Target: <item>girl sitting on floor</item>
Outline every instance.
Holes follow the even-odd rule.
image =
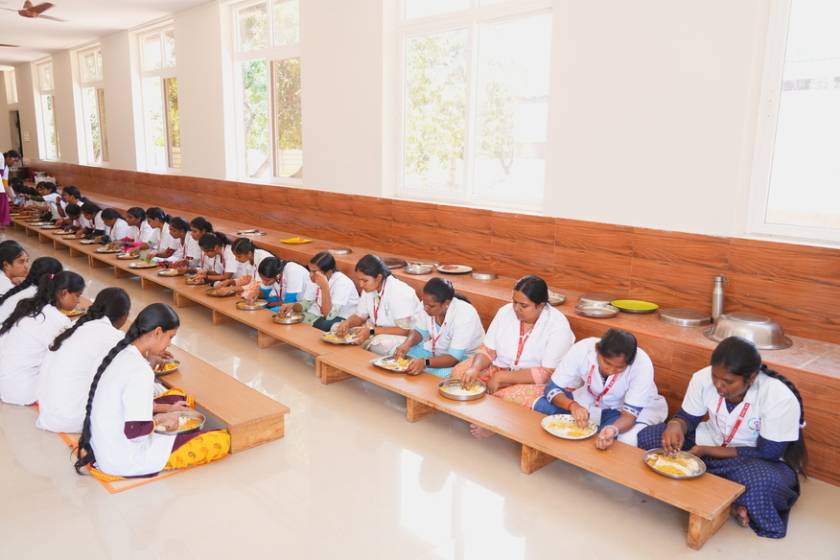
[[[137,207],[131,207],[126,212],[126,221],[129,227],[129,232],[128,236],[133,242],[135,248],[142,249],[149,249],[156,230],[151,226],[147,220],[146,212],[143,208]]]
[[[120,215],[114,208],[109,208],[102,211],[102,219],[105,225],[104,232],[100,239],[103,242],[118,242],[131,240],[131,231],[127,222]]]
[[[229,272],[227,264],[230,261],[235,261],[229,241],[225,235],[219,232],[205,234],[200,240],[199,245],[202,251],[202,255],[196,266],[196,276],[200,278],[204,278],[211,282],[220,282],[222,284],[233,277],[233,272]]]
[[[230,272],[238,285],[243,286],[250,284],[257,280],[258,268],[262,261],[275,256],[271,253],[263,249],[256,247],[252,241],[246,238],[238,238],[233,243],[231,247],[234,258],[231,262],[226,262],[226,272]]]
[[[2,324],[12,313],[20,301],[33,297],[37,292],[39,284],[44,277],[57,274],[63,270],[63,266],[61,262],[52,257],[38,257],[32,264],[26,277],[18,285],[13,287],[0,297],[0,324]]]
[[[155,256],[160,259],[164,259],[163,266],[174,266],[180,263],[186,266],[186,240],[190,233],[190,227],[189,222],[179,217],[171,218],[161,235],[161,241],[157,252]]]
[[[78,304],[85,286],[84,278],[74,272],[64,271],[57,274],[43,277],[35,295],[31,298],[20,301],[13,312],[2,324],[0,328],[0,398],[5,403],[19,405],[32,405],[37,399],[37,387],[40,368],[49,346],[59,333],[71,325],[71,321],[62,311],[72,311]]]
[[[18,242],[13,240],[6,240],[0,243],[0,296],[2,296],[7,292],[23,281],[27,275],[29,270],[29,258],[28,254]]]
[[[83,214],[79,221],[84,232],[91,238],[104,235],[105,231],[105,224],[102,217],[103,211],[99,206],[89,201],[84,203],[81,210]]]
[[[356,312],[350,317],[335,326],[335,332],[340,336],[347,335],[353,327],[362,327],[354,338],[356,344],[360,344],[366,349],[381,355],[391,355],[400,344],[404,343],[410,331],[413,318],[419,303],[417,296],[413,288],[393,275],[380,257],[373,255],[366,255],[359,260],[355,268],[360,285],[363,291]]]
[[[196,431],[175,435],[156,432],[156,426],[161,426],[167,431],[175,431],[179,424],[177,412],[154,413],[155,376],[147,356],[164,354],[180,324],[178,316],[169,305],[155,303],[142,310],[123,338],[112,348],[98,366],[90,386],[81,436],[79,440],[75,468],[78,473],[86,466],[94,467],[94,476],[129,477],[152,476],[162,471],[204,464],[224,457],[230,451],[230,436],[226,430]]]
[[[751,527],[760,537],[781,538],[786,535],[789,514],[800,493],[798,474],[806,475],[807,454],[803,430],[805,426],[804,409],[800,393],[790,380],[765,366],[757,349],[750,341],[732,336],[719,343],[711,355],[711,365],[693,374],[679,412],[668,423],[649,427],[638,433],[639,447],[650,449],[661,447],[670,452],[685,450],[704,459],[708,472],[744,485],[746,489],[734,502],[732,512],[739,524]]]
[[[56,432],[77,433],[81,431],[84,418],[84,409],[91,382],[97,366],[109,351],[125,335],[121,330],[128,317],[131,303],[128,294],[121,288],[111,287],[101,291],[85,314],[78,319],[72,327],[59,334],[52,343],[40,369],[37,396],[39,404],[39,415],[35,425],[41,429]]]
[[[308,281],[300,275],[300,271],[295,266],[293,274],[298,275],[297,281],[291,280],[284,274],[284,293],[289,294],[289,284],[295,289],[294,284],[306,283],[302,294],[291,293],[299,297],[296,303],[286,303],[283,307],[284,312],[291,310],[304,313],[304,322],[324,331],[330,331],[332,326],[351,316],[358,306],[359,296],[357,288],[351,279],[337,269],[336,262],[332,254],[326,250],[315,255],[308,264],[309,272]]]
[[[413,328],[406,341],[395,350],[396,358],[408,357],[413,358],[407,372],[415,375],[424,371],[443,378],[449,377],[454,366],[473,355],[481,345],[485,335],[479,314],[467,300],[455,292],[454,287],[450,281],[436,277],[429,280],[423,288],[422,303],[414,317]]]

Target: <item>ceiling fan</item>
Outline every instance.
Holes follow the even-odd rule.
[[[54,7],[54,4],[47,2],[35,5],[34,6],[30,0],[26,0],[21,10],[17,10],[10,8],[0,8],[1,10],[17,12],[22,17],[33,19],[38,18],[61,22],[65,22],[67,20],[46,15],[43,13]]]
[[[0,43],[0,47],[18,48],[20,46],[18,45],[6,44]]]

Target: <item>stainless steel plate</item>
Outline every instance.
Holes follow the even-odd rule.
[[[328,249],[329,252],[334,255],[340,256],[347,255],[352,253],[352,249],[345,247],[334,247],[336,248],[332,248]]]
[[[677,456],[685,461],[694,461],[698,470],[696,473],[683,475],[669,472],[665,472],[655,468],[650,460],[659,455],[666,455],[665,449],[660,448],[647,451],[643,457],[644,463],[656,473],[670,478],[680,480],[696,478],[702,476],[706,471],[706,464],[698,457],[687,452],[681,451],[677,453]]]
[[[594,292],[592,293],[587,293],[580,296],[578,304],[583,305],[609,305],[614,300],[619,299],[618,297],[612,294],[604,292]]]
[[[447,399],[459,401],[470,401],[480,399],[486,394],[487,388],[483,382],[477,380],[473,382],[473,386],[477,386],[481,392],[470,392],[464,391],[461,387],[461,380],[457,379],[447,379],[438,384],[439,394]]]
[[[393,257],[386,257],[382,259],[386,266],[390,269],[397,269],[405,267],[408,263],[404,260],[399,258]]]
[[[575,311],[579,314],[586,317],[602,319],[616,317],[620,311],[618,309],[610,305],[580,305],[580,304],[575,307]]]
[[[548,301],[550,305],[555,306],[562,305],[567,299],[565,295],[558,292],[553,291],[549,289],[548,292]]]
[[[129,264],[129,268],[136,269],[147,269],[159,267],[157,263],[141,261],[137,262],[133,262]]]
[[[472,278],[481,281],[490,281],[494,280],[498,277],[496,273],[492,272],[482,271],[477,271],[472,273]]]
[[[458,275],[463,274],[468,274],[473,271],[472,267],[466,265],[454,264],[443,264],[436,267],[437,271],[446,274],[454,274]]]
[[[711,316],[703,312],[691,309],[683,308],[670,308],[668,309],[661,309],[659,315],[661,320],[666,323],[682,327],[693,327],[707,325],[712,322]]]
[[[272,316],[273,322],[283,325],[291,325],[298,324],[302,322],[304,318],[303,314],[294,313],[289,315],[282,315],[278,313]]]
[[[236,304],[237,309],[245,311],[252,311],[264,309],[269,303],[265,300],[255,300],[252,305],[248,303],[244,300],[240,300]]]

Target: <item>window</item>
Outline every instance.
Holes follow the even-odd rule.
[[[182,163],[180,126],[178,102],[178,87],[176,72],[175,33],[171,26],[138,35],[139,42],[144,135],[147,170],[158,171],[181,168]]]
[[[4,71],[4,79],[6,95],[6,100],[8,105],[16,104],[18,103],[18,99],[16,78],[15,69]]]
[[[37,110],[39,125],[39,149],[42,158],[48,160],[58,160],[60,156],[58,135],[56,127],[54,84],[52,61],[36,65],[38,100]]]
[[[83,130],[86,162],[90,164],[100,164],[108,160],[108,149],[105,128],[105,98],[102,56],[100,47],[96,47],[81,51],[77,54],[79,70],[79,78],[81,94],[81,113],[83,121]]]
[[[401,91],[402,105],[399,192],[407,197],[527,209],[539,209],[544,195],[549,89],[552,17],[549,3],[515,0],[404,0],[400,37],[402,57],[401,70]]]
[[[840,242],[840,166],[836,155],[840,149],[840,129],[836,125],[840,116],[840,39],[833,24],[840,18],[840,4],[827,0],[791,1],[772,3],[763,86],[748,215],[750,232],[812,240]]]
[[[263,180],[284,179],[301,179],[303,171],[303,159],[301,91],[300,20],[298,0],[263,0],[238,4],[232,9],[235,33],[234,65],[236,74],[239,175],[246,178]]]

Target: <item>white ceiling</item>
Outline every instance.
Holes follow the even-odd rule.
[[[47,11],[47,15],[69,20],[63,23],[42,19],[23,18],[14,12],[0,10],[0,43],[17,44],[20,48],[0,47],[0,64],[15,64],[36,60],[56,51],[77,47],[111,33],[136,27],[188,8],[209,2],[206,0],[51,0],[55,6]],[[0,7],[18,9],[23,6],[24,0],[0,0]],[[39,4],[40,0],[33,0],[33,4]]]

